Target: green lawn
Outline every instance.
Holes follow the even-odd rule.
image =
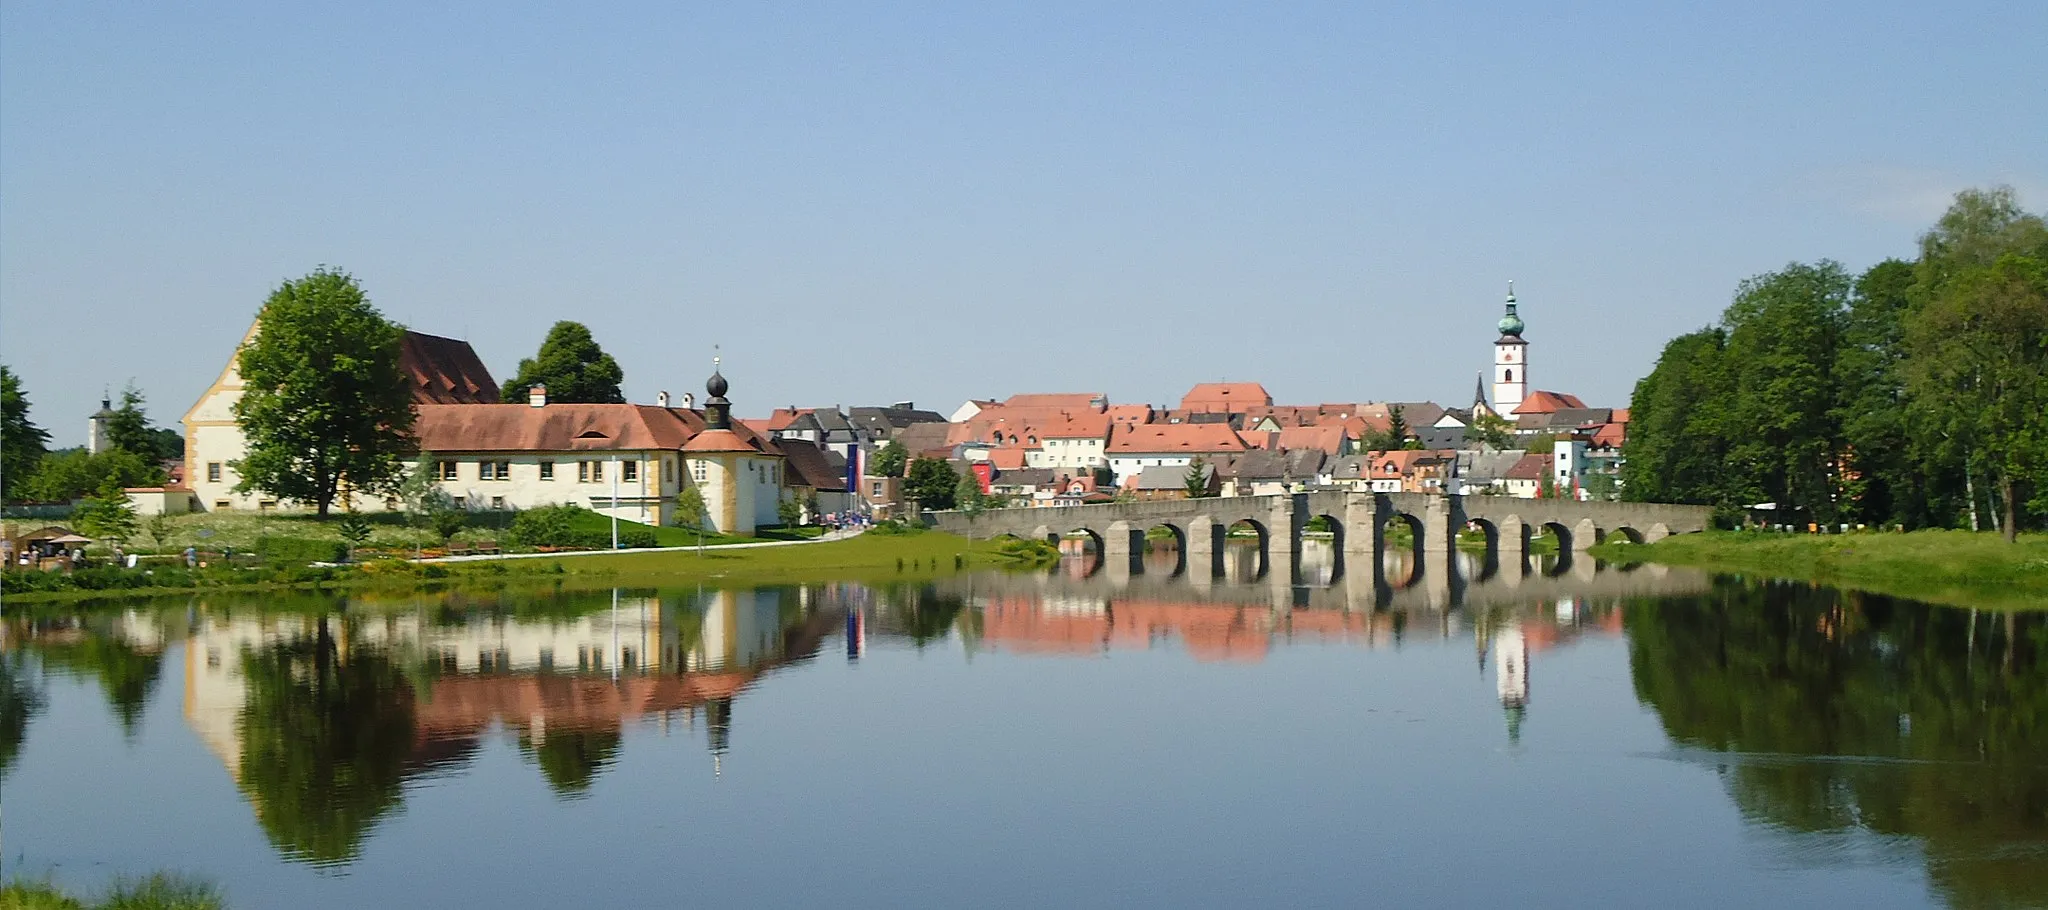
[[[1649,545],[1607,544],[1594,548],[1594,554],[1606,559],[1692,565],[1730,572],[1814,581],[1936,603],[1995,609],[2048,609],[2048,534],[2022,534],[2017,543],[2007,544],[1997,533],[1944,530],[1927,530],[1904,533],[1871,532],[1840,535],[1791,534],[1764,532],[1716,532],[1680,535]]]
[[[259,539],[267,536],[340,542],[339,513],[323,521],[309,513],[225,511],[167,516],[168,533],[161,545],[149,535],[147,518],[140,522],[137,535],[128,543],[129,552],[177,554],[189,546],[216,551],[231,547],[239,551],[253,551]],[[404,513],[364,513],[373,530],[366,548],[397,553],[440,546],[440,538],[431,531],[407,526]],[[503,544],[516,511],[480,511],[469,513],[469,526],[456,534],[452,541],[458,548],[488,542]],[[823,533],[820,527],[790,529],[763,529],[757,538],[745,538],[709,533],[704,534],[704,545],[762,540],[813,538]],[[624,520],[618,522],[622,534],[637,529],[651,530],[658,546],[694,546],[698,543],[696,533],[676,527],[652,527]],[[611,519],[588,510],[577,517],[581,525],[608,535]]]

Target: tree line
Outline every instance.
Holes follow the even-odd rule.
[[[1634,391],[1622,475],[1624,499],[1715,505],[1726,523],[1764,513],[1795,524],[2001,528],[2009,539],[2048,520],[2048,221],[2021,209],[2011,188],[1964,191],[1920,241],[1917,260],[1888,259],[1855,276],[1835,262],[1796,263],[1743,281],[1717,324],[1672,339]],[[1770,513],[1749,509],[1773,503]]]

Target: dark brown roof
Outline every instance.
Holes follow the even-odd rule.
[[[799,439],[776,440],[776,445],[787,459],[788,477],[793,484],[807,486],[819,492],[842,492],[847,489],[843,470],[834,468],[827,457],[827,453],[815,444]]]
[[[500,401],[499,387],[469,343],[459,340],[407,331],[402,338],[401,367],[415,401],[422,404],[494,404]]]

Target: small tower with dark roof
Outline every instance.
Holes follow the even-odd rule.
[[[100,409],[89,417],[88,454],[99,454],[111,449],[110,432],[111,423],[118,413],[111,406],[110,397],[103,397]]]
[[[718,358],[714,358],[714,372],[704,385],[708,396],[703,409],[703,428],[681,447],[687,472],[686,483],[697,489],[704,502],[707,523],[721,534],[751,536],[759,525],[772,525],[779,520],[777,507],[783,494],[783,458],[768,440],[735,428],[728,399],[729,384],[721,372]]]
[[[1493,411],[1504,416],[1512,415],[1525,398],[1528,385],[1527,362],[1527,342],[1521,337],[1526,326],[1517,311],[1517,300],[1510,280],[1505,305],[1505,313],[1496,325],[1500,335],[1495,344],[1495,356],[1493,394]]]

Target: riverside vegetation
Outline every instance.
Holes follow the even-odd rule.
[[[1744,531],[1681,535],[1648,545],[1609,544],[1594,548],[1595,555],[1615,561],[1692,565],[1736,573],[1803,580],[1935,603],[1986,609],[2048,609],[2048,535],[2027,532],[2009,544],[1994,534],[1939,529],[1900,533],[1872,532],[1830,535]]]

